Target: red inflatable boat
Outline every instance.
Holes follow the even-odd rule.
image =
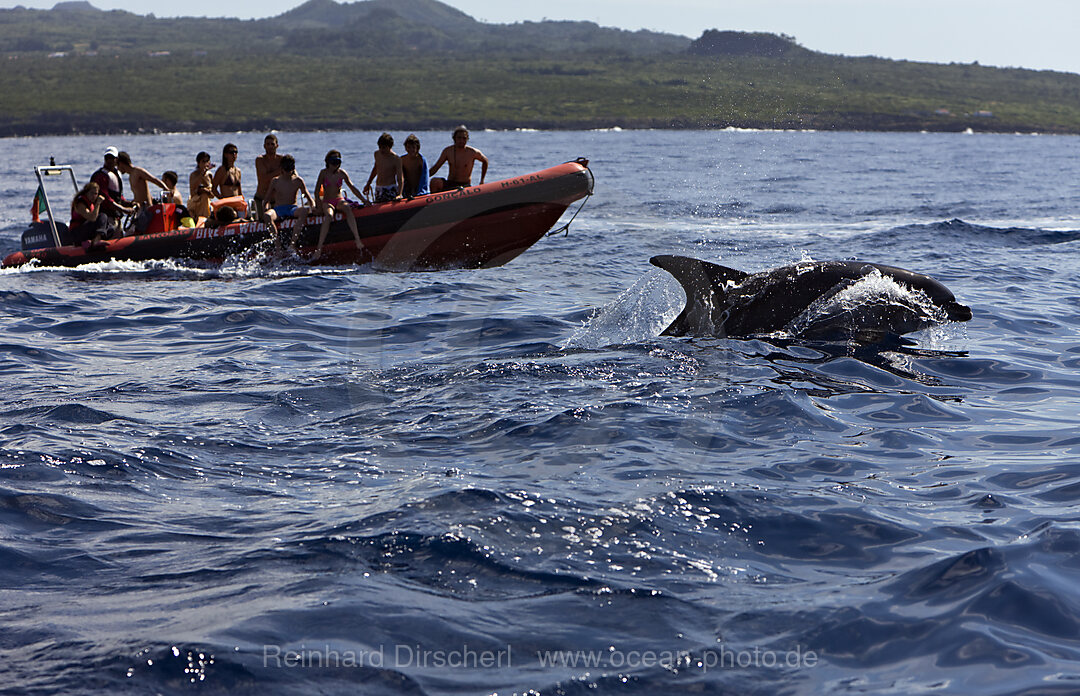
[[[473,268],[500,266],[516,257],[548,233],[572,203],[593,193],[593,178],[586,159],[580,160],[500,181],[402,200],[353,208],[362,244],[359,250],[345,220],[338,213],[332,223],[317,264],[376,264],[380,269],[397,270]],[[111,239],[92,249],[71,243],[66,224],[56,221],[46,200],[48,220],[34,223],[22,236],[22,250],[8,255],[3,261],[4,268],[34,262],[43,266],[71,266],[114,259],[135,261],[174,258],[217,261],[266,241],[270,237],[263,222],[241,221],[216,227],[175,228],[175,222],[154,219],[147,230],[163,230]],[[306,259],[314,253],[323,216],[310,216],[300,235],[297,252]],[[48,177],[67,174],[75,181],[69,166],[36,167],[43,189]],[[295,220],[290,219],[279,222],[284,237],[291,237]],[[161,205],[154,210],[163,215]]]

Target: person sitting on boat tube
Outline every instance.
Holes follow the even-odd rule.
[[[235,165],[239,151],[235,144],[229,143],[224,146],[222,156],[222,163],[218,168],[213,177],[213,195],[219,199],[239,199],[238,203],[243,202],[242,208],[239,212],[247,213],[247,208],[242,189],[241,178],[241,170]],[[221,206],[214,206],[220,209]]]
[[[389,202],[400,198],[400,194],[404,187],[401,158],[393,150],[393,137],[388,133],[384,132],[379,138],[377,142],[379,148],[374,154],[374,164],[363,191],[368,194],[371,190],[371,186],[373,179],[376,185],[374,199],[375,203]]]
[[[450,168],[446,178],[431,178],[431,191],[435,193],[440,191],[471,186],[471,176],[475,162],[480,160],[482,167],[479,184],[483,184],[488,167],[488,159],[477,149],[467,145],[469,138],[469,130],[462,124],[452,133],[453,145],[445,148],[428,174],[433,177],[445,161]]]
[[[341,168],[342,159],[339,151],[330,149],[325,158],[326,167],[320,171],[315,186],[315,213],[324,215],[315,253],[312,260],[320,258],[323,245],[336,211],[341,212],[347,223],[355,239],[357,249],[363,249],[352,208],[352,203],[341,194],[342,185],[347,185],[360,200],[366,204],[367,200],[361,191],[354,186],[346,171]]]
[[[407,153],[401,157],[402,170],[404,183],[402,192],[402,196],[410,199],[419,195],[425,195],[430,193],[430,187],[428,167],[426,160],[420,152],[420,140],[415,134],[411,134],[404,140],[404,147]]]
[[[121,173],[117,167],[117,157],[119,153],[117,148],[111,146],[105,149],[103,166],[93,174],[91,178],[98,186],[100,195],[104,198],[103,211],[112,221],[113,227],[118,228],[121,216],[134,213],[135,209],[131,202],[125,199],[123,193],[123,184]]]
[[[301,231],[306,224],[308,213],[307,207],[297,205],[298,194],[302,194],[304,200],[308,206],[314,207],[314,201],[308,190],[304,181],[295,171],[295,158],[289,154],[281,158],[280,166],[282,173],[272,179],[267,186],[265,202],[267,208],[263,219],[274,240],[275,251],[280,251],[281,247],[280,233],[276,225],[277,220],[295,216],[296,220],[293,230],[291,245],[295,248]]]
[[[108,235],[110,219],[103,209],[106,198],[101,195],[98,183],[90,181],[81,188],[74,198],[71,206],[71,219],[69,227],[74,245],[82,244],[84,248],[101,244],[102,238]]]

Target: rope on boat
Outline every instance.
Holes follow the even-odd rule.
[[[587,194],[583,198],[580,205],[565,225],[550,231],[544,236],[552,236],[561,232],[568,236],[570,224],[571,224],[584,207],[588,200],[593,194],[595,180],[591,171],[586,165],[585,169],[591,179]]]

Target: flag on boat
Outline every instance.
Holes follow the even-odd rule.
[[[40,222],[40,212],[46,209],[46,200],[43,186],[39,184],[38,189],[34,197],[31,208],[32,222]]]

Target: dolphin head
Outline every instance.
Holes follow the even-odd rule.
[[[879,270],[882,274],[890,277],[899,283],[922,292],[938,307],[944,310],[949,321],[965,322],[972,318],[971,308],[956,301],[954,294],[940,282],[928,276],[904,269],[878,264],[866,264]]]
[[[953,300],[945,303],[943,306],[950,321],[961,322],[965,322],[971,320],[973,315],[971,308]]]

